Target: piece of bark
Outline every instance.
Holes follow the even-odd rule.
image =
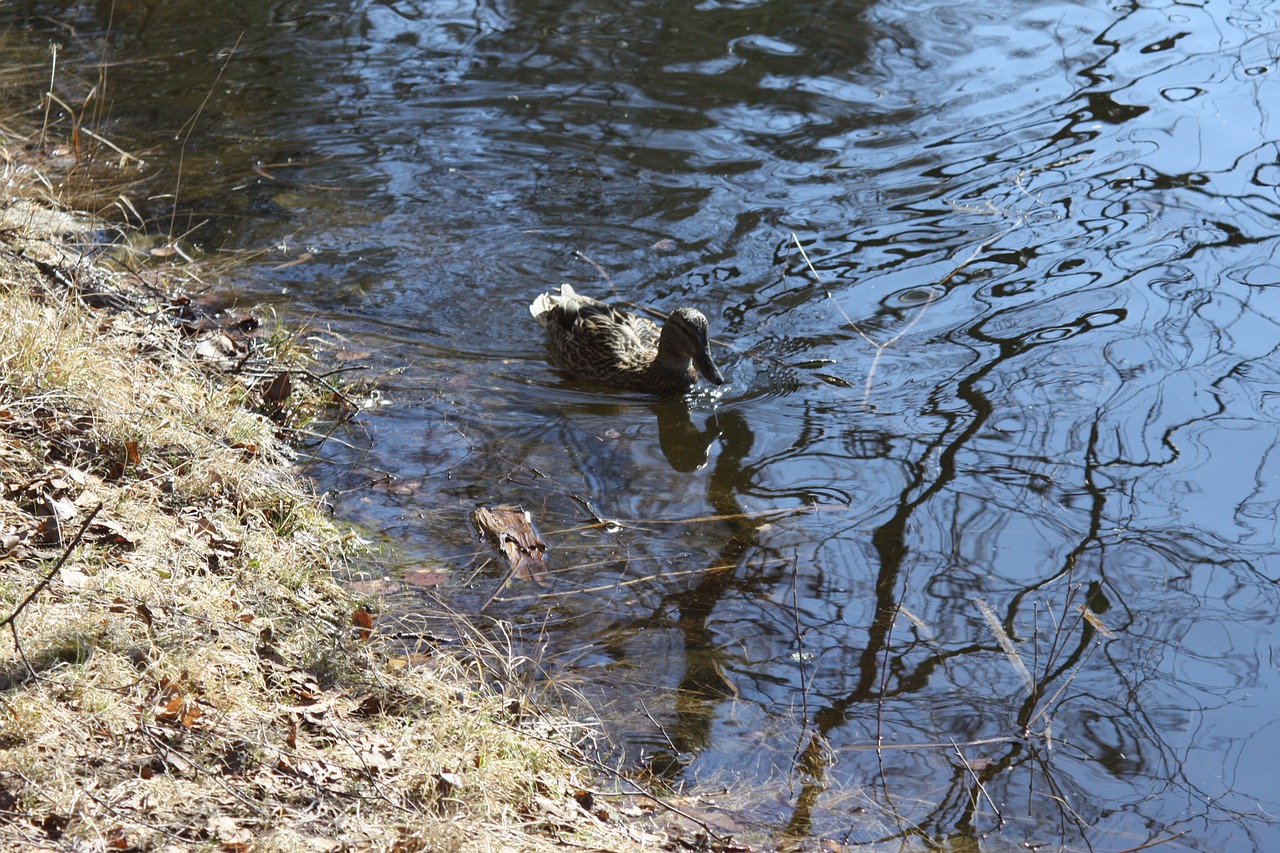
[[[513,577],[546,585],[544,556],[547,549],[532,525],[530,513],[517,506],[501,505],[492,507],[478,507],[474,513],[474,519],[480,530],[494,542],[508,560]]]

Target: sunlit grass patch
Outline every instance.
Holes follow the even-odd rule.
[[[19,198],[0,225],[0,726],[0,845],[7,848],[297,850],[561,849],[565,837],[589,847],[638,848],[637,832],[588,812],[571,795],[590,784],[591,772],[570,757],[581,727],[551,715],[518,713],[532,701],[519,679],[493,676],[503,657],[471,633],[463,651],[403,658],[367,630],[367,609],[336,580],[361,544],[331,521],[317,497],[293,469],[292,439],[311,421],[349,405],[342,392],[309,375],[300,338],[277,326],[256,337],[203,321],[160,267],[136,270],[86,260],[84,221],[46,206],[58,182],[47,177],[24,184],[43,187],[39,199]]]

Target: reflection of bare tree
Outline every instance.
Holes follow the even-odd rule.
[[[785,834],[802,837],[811,830],[811,813],[819,795],[827,788],[828,745],[835,730],[846,722],[857,708],[879,709],[884,699],[921,689],[935,669],[951,658],[996,648],[987,644],[974,644],[927,655],[913,664],[909,657],[920,643],[908,640],[894,647],[893,633],[901,615],[909,524],[918,510],[954,484],[965,471],[957,459],[986,427],[995,407],[982,390],[986,379],[996,370],[1023,359],[1045,341],[1058,340],[1062,331],[1077,335],[1112,324],[1118,318],[1105,314],[1081,317],[1050,330],[1038,329],[1014,339],[989,341],[997,345],[995,356],[961,380],[956,394],[968,404],[974,416],[960,422],[957,431],[941,433],[921,449],[921,458],[937,456],[937,468],[920,465],[909,466],[915,475],[904,484],[891,514],[872,531],[871,540],[878,562],[874,586],[874,605],[864,647],[858,655],[854,690],[815,711],[807,742],[798,753],[794,768],[802,781]],[[939,797],[934,815],[907,820],[908,833],[931,833],[930,827],[949,827],[963,835],[974,833],[973,814],[980,804],[983,785],[1017,765],[1030,746],[1027,740],[1041,700],[1055,691],[1092,647],[1093,629],[1086,624],[1069,650],[1054,646],[1017,712],[1015,724],[1009,733],[1006,755],[986,762],[979,773],[957,772],[951,784],[963,788],[961,813],[945,819],[952,796]],[[1090,515],[1094,522],[1053,579],[1070,574],[1082,551],[1096,545],[1104,495],[1093,489],[1096,511]],[[1011,604],[1003,627],[1006,632],[1014,635],[1020,595]],[[892,780],[883,779],[885,805],[893,812]],[[1090,602],[1105,611],[1096,594]],[[1035,584],[1024,595],[1044,584]]]

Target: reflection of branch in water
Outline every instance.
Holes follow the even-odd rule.
[[[959,456],[983,430],[995,410],[981,389],[982,380],[1001,365],[1026,356],[1041,344],[1033,337],[1028,344],[1003,345],[999,353],[960,382],[956,394],[971,405],[972,418],[955,423],[956,431],[944,430],[928,443],[920,457],[938,459],[937,466],[914,465],[914,476],[903,488],[892,514],[872,531],[871,543],[880,562],[874,578],[874,597],[864,645],[850,674],[857,680],[845,695],[829,699],[827,705],[814,713],[808,742],[792,771],[802,778],[785,834],[792,837],[808,833],[818,798],[832,784],[824,769],[830,764],[830,734],[850,720],[858,706],[870,707],[917,691],[949,660],[999,652],[999,643],[973,641],[953,648],[937,650],[910,666],[907,654],[915,644],[893,649],[893,626],[899,615],[918,626],[920,618],[903,610],[912,518],[959,477]],[[1069,617],[1078,599],[1064,602],[1058,630],[1047,655],[1034,659],[1034,680],[1008,734],[991,742],[1005,744],[999,755],[985,756],[982,769],[972,768],[985,788],[1015,768],[1037,760],[1041,742],[1030,738],[1031,723],[1039,719],[1039,708],[1051,708],[1065,693],[1061,682],[1074,679],[1096,644],[1097,628],[1083,615],[1073,622]],[[936,839],[938,833],[972,835],[981,798],[968,773],[957,770],[947,793],[937,797],[928,815],[909,814],[894,805],[883,771],[878,793],[897,827],[896,836]],[[945,741],[915,745],[873,743],[856,747],[841,745],[840,751],[874,750],[882,762],[892,750],[940,751],[954,749]],[[1051,791],[1047,801],[1055,803],[1066,821],[1083,831],[1089,825],[1065,801],[1047,763],[1041,770]],[[1079,558],[1098,541],[1102,512],[1092,514],[1092,526],[1053,578],[1069,575]],[[1024,595],[1044,585],[1035,584],[1016,596],[1001,627],[1008,637],[1016,637],[1014,618]],[[1090,592],[1085,605],[1096,615],[1106,611],[1106,599]],[[1093,492],[1098,507],[1105,500],[1101,491]]]
[[[864,387],[863,407],[868,403],[876,371],[884,352],[901,338],[922,319],[927,309],[947,282],[976,259],[983,249],[1020,227],[1022,219],[1015,224],[979,243],[973,250],[969,256],[935,284],[929,291],[929,295],[913,318],[890,339],[882,343],[878,342],[869,336],[858,324],[853,321],[836,300],[817,272],[796,234],[792,232],[791,237],[816,283],[822,287],[826,297],[836,308],[849,326],[861,337],[875,348],[875,354],[869,368]]]

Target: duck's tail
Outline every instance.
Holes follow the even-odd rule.
[[[530,313],[544,327],[548,325],[552,313],[557,307],[576,301],[576,294],[570,285],[566,283],[561,285],[559,295],[548,292],[540,294],[529,307]]]

